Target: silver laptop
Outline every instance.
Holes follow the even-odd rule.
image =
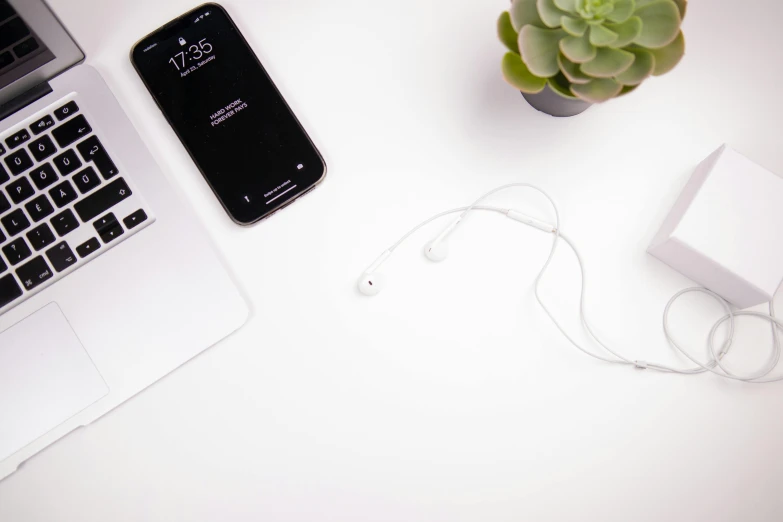
[[[179,200],[99,74],[83,62],[83,53],[42,0],[0,0],[0,479],[11,474],[27,459],[77,428],[89,424],[241,326],[249,315],[246,304],[216,255],[192,211]]]

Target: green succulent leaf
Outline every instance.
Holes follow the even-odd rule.
[[[573,36],[580,37],[586,33],[588,26],[587,22],[580,18],[573,18],[569,16],[563,16],[561,19],[561,26],[569,35]]]
[[[599,47],[607,46],[613,44],[618,39],[619,35],[602,25],[590,25],[590,31],[589,38],[592,45]]]
[[[616,23],[622,23],[631,17],[636,7],[635,0],[617,0],[614,5],[614,9],[611,13],[607,14],[607,19]]]
[[[600,103],[613,98],[619,94],[623,88],[621,84],[611,79],[595,79],[586,84],[573,84],[570,89],[575,95],[584,100],[593,103]]]
[[[560,9],[567,12],[572,14],[576,14],[576,10],[577,0],[554,0],[555,5]]]
[[[552,77],[560,71],[557,61],[560,40],[568,35],[561,29],[543,29],[529,25],[522,28],[519,36],[518,43],[523,61],[534,75],[545,78]]]
[[[606,27],[618,34],[618,39],[610,45],[616,48],[623,48],[630,44],[641,34],[642,26],[642,20],[638,17],[634,16],[622,23],[618,24],[606,24]]]
[[[623,86],[622,90],[621,91],[617,96],[618,97],[624,96],[625,95],[636,90],[638,87],[638,85],[633,85],[631,86]]]
[[[673,0],[660,0],[647,4],[636,10],[635,15],[641,18],[642,22],[642,30],[640,34],[634,41],[641,46],[653,49],[664,47],[670,43],[676,38],[680,28],[681,23],[680,12]]]
[[[532,25],[543,28],[546,27],[538,14],[536,3],[536,0],[513,0],[510,12],[512,25],[516,32],[518,32],[526,25]]]
[[[614,9],[614,0],[576,0],[576,12],[583,18],[591,22],[602,23],[606,18]]]
[[[688,0],[673,0],[677,7],[680,12],[680,16],[683,21],[687,11],[687,4]],[[638,8],[655,2],[659,0],[636,0],[636,4],[637,8]]]
[[[502,70],[505,80],[514,87],[525,93],[534,94],[542,91],[546,85],[547,80],[533,75],[522,60],[520,55],[513,52],[507,52],[502,61]]]
[[[587,83],[592,80],[592,78],[583,73],[578,65],[568,60],[562,53],[558,55],[558,61],[561,71],[568,81],[572,83],[582,84]]]
[[[680,12],[681,20],[684,20],[687,10],[687,1],[689,0],[674,0],[677,5]]]
[[[560,27],[561,19],[567,13],[559,9],[555,4],[554,0],[537,0],[538,13],[545,25],[551,28],[556,28]]]
[[[650,49],[649,51],[654,56],[655,62],[653,73],[654,76],[659,76],[667,73],[673,69],[681,60],[685,52],[685,41],[683,33],[681,31],[674,40],[668,45],[659,49]]]
[[[590,43],[588,34],[586,34],[581,37],[567,36],[560,41],[559,47],[563,54],[571,61],[575,63],[584,63],[594,59],[597,53],[597,48]]]
[[[614,79],[625,86],[637,85],[641,83],[651,75],[655,66],[655,60],[651,52],[644,50],[631,50],[630,52],[634,54],[635,58],[631,66],[621,74],[616,75]]]
[[[557,76],[549,79],[548,82],[549,87],[557,94],[565,98],[570,99],[576,99],[576,96],[572,92],[570,88],[571,84],[565,76],[561,75],[557,75]]]
[[[598,48],[596,57],[592,60],[581,65],[582,72],[594,78],[612,78],[624,72],[631,67],[635,59],[635,55],[630,52],[618,49],[602,47],[604,48]]]
[[[514,29],[511,22],[510,12],[503,12],[499,18],[497,24],[497,29],[499,38],[504,45],[510,50],[514,52],[518,52],[518,33]]]

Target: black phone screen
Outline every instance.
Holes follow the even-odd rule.
[[[324,177],[326,168],[322,158],[255,55],[224,9],[216,4],[205,4],[162,27],[136,44],[132,52],[133,64],[160,108],[225,208],[235,221],[242,224],[253,223],[289,203],[313,187]]]

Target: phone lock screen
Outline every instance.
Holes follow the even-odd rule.
[[[226,12],[218,5],[206,4],[173,21],[140,41],[132,50],[132,61],[153,97],[226,210],[237,223],[248,224],[264,218],[314,187],[325,175],[326,167],[319,153],[254,54]]]

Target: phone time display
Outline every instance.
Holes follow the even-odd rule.
[[[179,71],[186,68],[186,61],[197,61],[202,59],[205,55],[209,55],[213,49],[212,45],[204,38],[198,42],[198,45],[190,45],[186,51],[182,51],[170,58],[169,62]]]

